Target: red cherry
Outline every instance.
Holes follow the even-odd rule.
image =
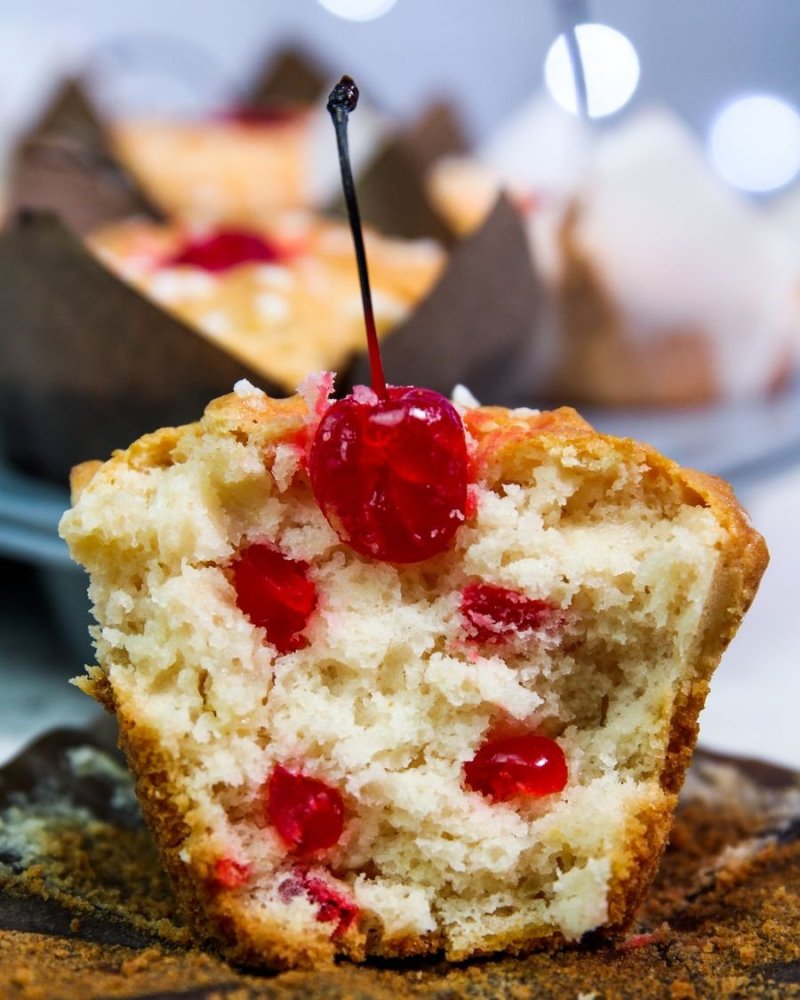
[[[216,861],[213,874],[214,880],[221,888],[230,889],[238,888],[246,884],[251,874],[251,868],[249,864],[240,862],[230,858],[223,857]]]
[[[312,901],[318,903],[319,907],[316,918],[320,922],[329,922],[336,921],[337,925],[331,936],[337,937],[346,932],[359,915],[359,909],[352,899],[335,890],[322,879],[314,876],[298,868],[289,879],[280,884],[278,889],[281,899],[286,902],[299,895],[304,894]]]
[[[222,272],[246,263],[262,262],[278,262],[285,259],[286,253],[282,248],[262,235],[238,229],[218,229],[210,234],[189,239],[172,257],[164,262],[163,266],[172,266],[189,265],[211,272]]]
[[[286,844],[302,855],[334,846],[342,834],[344,822],[344,808],[341,795],[338,790],[317,779],[298,773],[290,772],[278,763],[269,778],[267,810],[268,818]]]
[[[289,123],[298,119],[302,112],[302,108],[294,104],[279,102],[272,102],[267,104],[255,105],[239,105],[226,110],[220,115],[221,120],[243,125],[260,126],[275,126]]]
[[[478,643],[498,645],[509,641],[525,633],[543,630],[555,630],[563,624],[563,614],[558,607],[545,600],[531,598],[519,591],[483,583],[471,583],[463,590],[460,610],[464,623],[464,631],[468,639]]]
[[[496,801],[505,801],[518,796],[539,797],[561,791],[566,785],[568,773],[564,752],[556,742],[546,737],[530,734],[489,740],[480,747],[472,760],[465,763],[464,768],[467,786]]]
[[[467,454],[464,428],[458,413],[449,401],[432,390],[410,387],[389,387],[384,399],[360,386],[355,395],[332,403],[318,426],[310,451],[309,468],[313,492],[325,516],[340,538],[362,555],[395,563],[409,563],[424,560],[445,550],[465,517],[467,497]]]
[[[351,77],[344,76],[331,92],[327,105],[336,133],[344,195],[353,236],[364,314],[373,391],[359,385],[351,396],[332,404],[320,421],[308,456],[312,490],[325,516],[340,538],[362,555],[395,563],[418,562],[445,551],[465,516],[467,501],[467,453],[464,426],[454,406],[440,394],[421,388],[387,386],[383,371],[370,291],[366,254],[348,149],[347,122],[358,101],[358,89]]]
[[[241,552],[233,565],[233,579],[237,605],[253,624],[265,629],[268,639],[282,655],[308,646],[308,639],[302,634],[316,605],[317,597],[315,584],[308,577],[308,564],[298,560],[293,560],[267,544],[253,544]]]

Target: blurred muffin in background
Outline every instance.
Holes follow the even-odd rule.
[[[357,271],[348,226],[308,213],[293,212],[277,215],[269,225],[245,228],[199,226],[176,223],[165,225],[134,219],[99,229],[88,237],[89,248],[121,277],[241,361],[246,362],[282,388],[292,392],[307,374],[323,370],[340,370],[349,358],[364,347],[364,325]],[[433,286],[445,263],[445,253],[433,240],[406,241],[383,237],[372,231],[366,237],[376,323],[381,336],[403,321]]]
[[[275,102],[254,107],[236,108],[212,118],[194,121],[143,119],[116,122],[111,128],[115,153],[150,198],[167,216],[197,222],[242,224],[267,218],[279,211],[324,205],[336,195],[338,178],[336,159],[330,155],[330,120],[323,106]],[[381,115],[367,108],[352,129],[351,146],[356,169],[373,155],[387,127]]]
[[[763,211],[726,188],[711,171],[690,132],[668,112],[644,112],[618,128],[591,139],[581,122],[537,106],[519,119],[486,154],[487,166],[458,161],[440,164],[431,176],[431,195],[456,231],[466,230],[480,220],[501,187],[506,186],[526,219],[534,264],[553,299],[554,330],[542,332],[554,340],[549,354],[552,362],[538,387],[560,399],[615,405],[680,405],[759,396],[777,387],[792,369],[800,337],[800,253]],[[510,165],[516,162],[536,164],[528,170]]]

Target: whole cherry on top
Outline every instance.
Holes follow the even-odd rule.
[[[327,105],[336,133],[344,194],[355,246],[370,362],[372,388],[357,386],[351,395],[331,404],[319,424],[309,454],[309,470],[313,492],[325,516],[341,539],[362,555],[394,563],[419,562],[445,551],[465,518],[467,494],[467,448],[462,420],[453,405],[442,395],[426,388],[387,386],[381,361],[372,305],[364,243],[348,151],[347,129],[348,115],[357,106],[358,90],[351,78],[344,76],[331,92]]]

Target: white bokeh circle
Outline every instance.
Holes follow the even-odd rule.
[[[753,192],[773,191],[786,185],[800,172],[800,112],[788,102],[770,94],[752,94],[732,100],[715,117],[709,133],[709,148],[712,161],[723,177],[736,187]]]
[[[321,6],[330,12],[338,16],[349,20],[360,21],[372,20],[385,14],[394,6],[397,0],[318,0]]]
[[[629,102],[638,85],[640,74],[639,58],[633,45],[625,35],[615,29],[601,23],[585,23],[577,26],[576,34],[586,81],[589,116],[595,118],[613,114]],[[568,111],[578,113],[578,104],[567,44],[563,33],[553,42],[546,56],[544,71],[545,84],[553,99]]]

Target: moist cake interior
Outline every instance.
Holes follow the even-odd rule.
[[[647,462],[645,451],[578,447],[568,436],[544,447],[535,433],[496,459],[480,463],[468,520],[448,553],[419,564],[396,566],[365,559],[340,542],[313,499],[295,432],[305,418],[291,399],[270,423],[262,419],[263,394],[244,386],[233,407],[219,400],[197,426],[154,434],[133,446],[101,490],[90,481],[62,526],[74,556],[91,571],[98,666],[80,684],[115,706],[130,744],[154,746],[139,793],[181,814],[169,848],[208,885],[220,860],[248,869],[246,883],[219,890],[215,905],[239,935],[276,960],[276,939],[303,939],[308,955],[349,945],[311,892],[287,892],[299,864],[266,819],[266,781],[276,763],[312,776],[340,790],[345,804],[345,831],[334,848],[302,860],[303,871],[358,908],[373,954],[442,949],[450,958],[523,946],[531,937],[573,940],[614,917],[614,886],[632,878],[644,850],[658,854],[665,832],[658,824],[674,803],[661,781],[676,699],[688,697],[690,671],[725,532],[699,497]],[[308,647],[280,656],[237,606],[230,565],[241,550],[264,541],[308,565],[320,599],[306,630]],[[566,754],[570,778],[564,791],[536,799],[493,801],[465,785],[463,768],[490,733],[533,731],[556,740]],[[461,608],[463,589],[476,581],[516,589],[553,607],[548,623],[494,645],[471,640]]]

